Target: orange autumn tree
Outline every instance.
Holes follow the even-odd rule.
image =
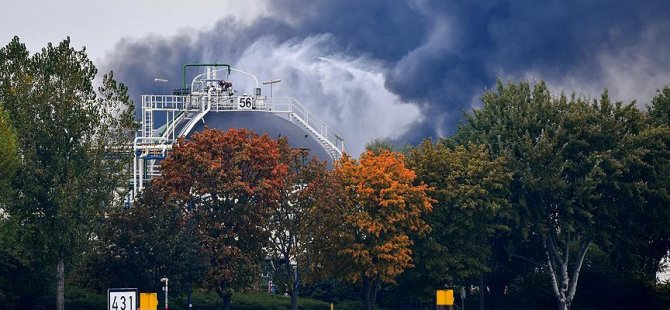
[[[365,289],[366,305],[367,309],[371,309],[375,302],[377,291],[382,283],[395,283],[395,277],[403,272],[406,268],[413,267],[411,246],[413,242],[411,236],[423,236],[431,229],[423,218],[424,214],[431,211],[431,200],[427,194],[428,187],[424,184],[414,185],[416,174],[404,164],[404,155],[386,150],[376,153],[368,151],[361,156],[358,162],[345,155],[336,167],[334,173],[341,178],[345,197],[344,224],[341,233],[346,241],[339,252],[351,263],[346,276],[349,280],[363,283]]]
[[[280,155],[277,142],[266,135],[260,136],[250,131],[232,129],[226,132],[207,129],[202,132],[194,134],[191,141],[180,139],[169,156],[162,164],[162,176],[156,179],[154,185],[165,189],[170,197],[183,207],[189,225],[193,225],[196,236],[200,244],[200,252],[208,263],[206,281],[224,301],[224,309],[229,309],[233,291],[250,286],[260,273],[259,265],[263,260],[263,250],[270,238],[265,224],[278,202],[287,166],[279,161]]]

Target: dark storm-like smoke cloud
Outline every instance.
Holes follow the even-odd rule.
[[[402,113],[414,117],[412,126],[393,129],[379,129],[374,133],[404,142],[413,142],[426,137],[435,137],[450,134],[465,111],[478,104],[481,93],[494,84],[496,78],[511,79],[546,79],[552,87],[594,96],[607,86],[614,97],[626,100],[650,98],[654,89],[670,82],[670,61],[667,56],[670,51],[670,4],[666,1],[531,1],[471,1],[419,0],[397,1],[369,0],[308,1],[278,0],[272,2],[273,16],[260,18],[245,26],[232,19],[222,19],[211,30],[181,34],[172,38],[152,37],[121,41],[109,58],[108,68],[116,71],[119,78],[130,86],[134,96],[161,91],[161,86],[154,83],[153,77],[166,77],[172,81],[180,81],[181,63],[223,60],[235,64],[241,60],[249,66],[254,62],[266,64],[263,56],[248,49],[263,48],[277,61],[295,60],[295,65],[303,70],[285,68],[280,71],[268,70],[266,75],[287,74],[292,82],[311,86],[292,85],[302,96],[303,101],[320,102],[333,97],[346,101],[357,97],[336,97],[325,83],[310,84],[314,77],[300,79],[300,75],[309,75],[311,70],[322,70],[321,78],[327,80],[334,76],[352,92],[368,92],[366,99],[372,101],[382,96],[394,107],[406,103],[420,108],[421,116],[400,109],[387,117]],[[333,113],[327,120],[349,126],[363,126],[366,119],[377,115],[362,115],[352,106],[330,105],[315,108]],[[369,71],[372,78],[380,73],[383,86],[391,95],[378,91],[373,84],[358,89],[346,83],[364,77],[361,71]],[[359,151],[364,141],[355,138],[356,128],[340,128],[350,142],[355,140]],[[334,72],[329,63],[345,64],[346,72]],[[383,124],[373,122],[374,126],[364,129],[373,131]],[[299,57],[288,57],[290,53],[299,53]],[[300,45],[309,45],[311,49],[301,49]]]

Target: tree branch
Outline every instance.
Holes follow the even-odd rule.
[[[552,259],[547,246],[548,241],[545,241],[545,252],[547,257],[549,269],[552,280],[552,287],[556,296],[560,301],[561,297],[561,293],[558,287],[558,283],[555,272],[554,273],[553,259]]]
[[[517,258],[527,262],[535,265],[539,267],[545,267],[546,265],[547,264],[537,262],[527,257],[521,256],[513,253],[509,253],[510,257]]]
[[[573,271],[573,275],[572,277],[573,281],[570,287],[568,295],[568,304],[573,300],[576,290],[578,279],[583,262],[586,254],[591,244],[591,240],[586,240],[581,244],[575,266]]]

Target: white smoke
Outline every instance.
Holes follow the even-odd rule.
[[[294,97],[312,111],[342,134],[349,152],[355,157],[363,151],[366,143],[376,138],[395,138],[405,133],[413,122],[422,119],[419,108],[413,103],[402,102],[399,98],[384,87],[383,65],[362,55],[356,58],[336,52],[337,47],[332,36],[323,34],[308,37],[303,40],[294,40],[281,42],[270,36],[261,38],[247,48],[236,63],[235,67],[255,74],[260,80],[281,79],[281,83],[273,85],[273,95]],[[264,87],[263,91],[265,95],[269,95],[270,87]]]

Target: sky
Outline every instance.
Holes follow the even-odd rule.
[[[118,80],[126,84],[137,103],[141,94],[160,93],[165,86],[153,82],[158,77],[169,79],[170,88],[181,84],[181,64],[198,62],[222,62],[255,74],[260,80],[281,79],[273,88],[274,96],[293,96],[342,133],[351,153],[358,154],[371,139],[384,138],[399,144],[417,142],[425,138],[436,138],[452,134],[465,113],[480,105],[482,92],[494,87],[496,81],[545,80],[554,92],[573,92],[588,98],[597,98],[606,87],[613,99],[645,106],[660,88],[670,83],[670,5],[667,0],[571,0],[553,1],[521,0],[479,1],[457,0],[313,0],[177,1],[119,0],[115,1],[73,0],[19,2],[0,0],[0,44],[4,44],[17,34],[33,53],[49,42],[57,42],[69,35],[76,48],[84,46],[102,73],[113,69]]]

